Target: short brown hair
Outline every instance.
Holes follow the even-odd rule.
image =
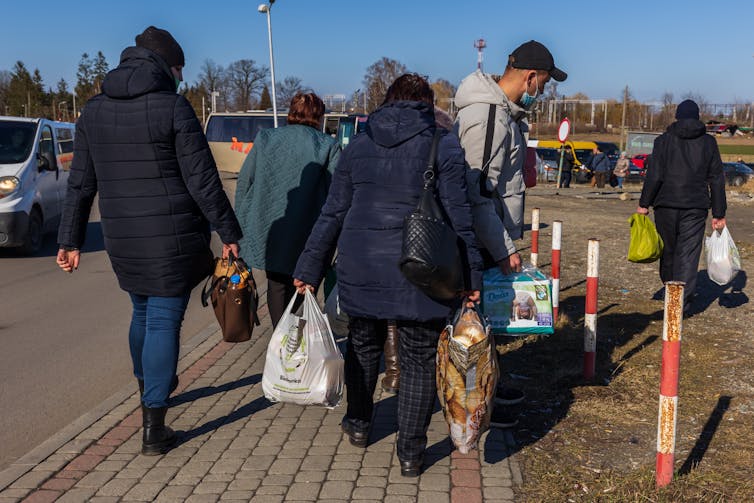
[[[325,113],[325,106],[323,101],[314,93],[298,93],[292,98],[289,109],[287,120],[288,125],[300,124],[312,127],[319,130],[321,126],[320,122]]]
[[[433,106],[434,102],[434,93],[427,80],[423,77],[415,73],[410,73],[399,76],[389,87],[383,104],[390,103],[396,101],[421,101]]]

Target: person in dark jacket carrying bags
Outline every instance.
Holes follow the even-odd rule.
[[[89,100],[76,124],[74,155],[58,237],[59,247],[57,264],[68,273],[78,268],[88,220],[95,195],[99,194],[99,206],[105,246],[121,288],[129,293],[134,306],[129,335],[129,344],[135,374],[142,392],[143,434],[142,454],[153,455],[164,453],[175,443],[176,435],[165,423],[169,395],[177,385],[176,375],[180,328],[192,288],[212,272],[213,255],[210,249],[210,223],[223,242],[223,256],[237,255],[241,231],[229,201],[224,192],[206,139],[189,101],[176,93],[182,77],[185,54],[168,31],[150,27],[136,37],[136,46],[124,49],[118,67],[107,74],[102,86],[103,93]]]
[[[299,94],[291,100],[286,127],[262,130],[255,139],[253,148],[247,157],[239,174],[236,191],[235,206],[244,234],[241,244],[246,262],[253,267],[265,271],[268,282],[267,294],[268,306],[273,327],[277,325],[286,307],[295,294],[292,273],[327,196],[331,178],[340,154],[340,147],[336,140],[321,131],[325,110],[323,101],[315,93]]]
[[[462,298],[441,303],[428,297],[404,277],[399,268],[404,220],[416,207],[423,192],[423,180],[436,127],[433,109],[433,93],[426,79],[414,74],[407,74],[398,78],[388,89],[384,104],[369,116],[365,134],[357,135],[343,152],[335,172],[327,200],[298,261],[294,275],[299,291],[316,286],[323,279],[328,257],[338,244],[337,279],[341,308],[350,318],[345,368],[348,405],[341,427],[353,445],[367,446],[373,409],[373,395],[379,371],[378,364],[386,334],[386,320],[396,320],[400,371],[400,392],[398,396],[398,430],[397,451],[403,476],[417,476],[421,471],[436,391],[435,360],[439,336],[449,316],[460,305]],[[463,152],[457,138],[441,129],[436,163],[438,199],[456,233],[463,242],[469,267],[466,289],[470,299],[478,302],[482,267],[481,258],[474,244],[471,209],[467,198]]]
[[[660,265],[660,276],[663,283],[670,281],[685,281],[684,300],[684,313],[689,315],[696,286],[697,272],[708,211],[712,209],[712,229],[722,230],[726,224],[725,216],[727,207],[723,166],[716,140],[706,133],[705,125],[700,121],[698,104],[691,100],[685,100],[678,105],[676,112],[676,121],[668,127],[666,132],[655,139],[650,167],[646,170],[646,178],[636,212],[647,215],[650,205],[654,208],[655,224],[664,244]]]

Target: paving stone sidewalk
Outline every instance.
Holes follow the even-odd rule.
[[[397,398],[378,391],[373,429],[368,449],[353,448],[339,430],[346,402],[333,409],[269,403],[262,394],[261,379],[271,328],[265,305],[262,310],[263,322],[250,342],[235,345],[222,342],[218,331],[183,358],[179,385],[167,420],[172,427],[183,432],[180,445],[164,456],[141,456],[141,419],[138,391],[0,492],[0,502],[113,502],[120,501],[209,502],[235,500],[271,503],[285,501],[368,501],[394,503],[514,502],[513,488],[522,481],[517,464],[509,454],[513,438],[502,430],[492,430],[483,436],[479,450],[464,456],[454,450],[447,436],[448,428],[439,409],[432,417],[424,473],[418,478],[401,477],[395,450]]]

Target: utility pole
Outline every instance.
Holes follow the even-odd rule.
[[[624,90],[623,106],[622,115],[621,130],[620,149],[621,151],[625,150],[625,145],[624,141],[625,135],[625,128],[627,107],[628,91],[628,86],[626,86]]]

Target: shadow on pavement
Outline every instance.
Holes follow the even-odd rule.
[[[255,413],[267,408],[274,404],[262,396],[224,416],[222,416],[193,429],[183,432],[178,432],[178,445],[185,443],[192,439],[215,430],[226,424],[230,424],[236,421],[249,417]]]
[[[169,406],[173,407],[202,398],[208,397],[218,393],[222,393],[246,386],[250,386],[261,382],[262,374],[256,374],[254,375],[245,377],[236,381],[223,384],[219,386],[209,386],[196,389],[182,393],[171,398]]]

